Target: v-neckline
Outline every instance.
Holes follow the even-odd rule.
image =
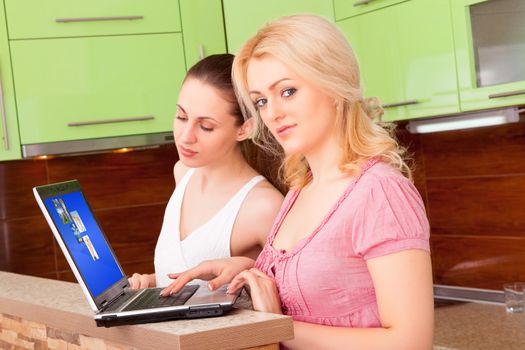
[[[189,238],[194,236],[197,233],[201,231],[212,222],[224,211],[237,195],[244,186],[240,190],[236,192],[234,196],[230,198],[223,207],[216,212],[210,219],[193,230],[182,239],[181,240],[182,233],[181,228],[182,208],[184,200],[184,196],[186,191],[187,185],[184,191],[184,195],[183,193],[181,204],[178,212],[179,218],[177,227],[178,239],[181,244],[184,244]]]
[[[292,193],[291,197],[283,211],[274,229],[270,238],[269,246],[273,252],[279,255],[288,257],[296,254],[304,248],[317,234],[325,225],[342,203],[348,196],[351,192],[363,174],[374,165],[379,162],[379,158],[371,158],[362,166],[360,174],[359,174],[351,179],[349,184],[346,188],[344,192],[340,195],[338,199],[321,221],[308,236],[297,241],[290,250],[278,249],[273,246],[274,241],[276,236],[279,231],[284,220],[295,203],[301,191],[302,190],[297,190]]]
[[[193,230],[182,239],[181,240],[182,232],[179,226],[181,226],[182,208],[184,201],[185,194],[191,178],[195,172],[195,170],[190,176],[188,180],[184,189],[184,194],[183,192],[178,212],[179,219],[178,217],[177,234],[178,240],[180,244],[184,244],[188,239],[204,229],[207,226],[215,220],[236,198],[242,190],[256,178],[258,178],[258,175],[253,177],[240,188],[237,191],[224,205],[221,209],[220,209],[207,221]]]

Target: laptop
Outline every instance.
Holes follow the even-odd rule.
[[[35,187],[33,191],[37,201],[82,290],[94,314],[97,326],[109,327],[118,325],[144,323],[170,320],[219,316],[232,309],[239,294],[227,294],[225,286],[213,292],[209,291],[204,285],[188,284],[180,292],[169,297],[160,297],[161,288],[151,288],[136,290],[130,289],[128,280],[96,218],[87,201],[77,180]]]

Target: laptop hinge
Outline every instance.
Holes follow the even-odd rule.
[[[102,312],[106,310],[108,308],[116,301],[125,294],[125,289],[122,293],[116,296],[109,302],[107,300],[103,300],[101,303],[101,307],[99,311]]]

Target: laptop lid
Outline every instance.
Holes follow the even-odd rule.
[[[105,306],[109,301],[122,294],[129,284],[127,279],[115,255],[83,194],[80,184],[77,180],[35,187],[33,191],[37,201],[58,243],[63,252],[93,311],[97,312]]]

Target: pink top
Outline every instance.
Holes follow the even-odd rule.
[[[382,162],[371,160],[364,166],[361,175],[353,179],[346,190],[318,227],[306,238],[298,242],[290,252],[278,251],[271,245],[282,222],[297,198],[299,191],[289,191],[265,245],[256,262],[256,267],[275,279],[281,300],[283,313],[292,316],[294,320],[326,325],[362,328],[381,327],[373,283],[365,260],[409,249],[421,249],[429,252],[429,226],[421,197],[411,182],[396,170]]]

